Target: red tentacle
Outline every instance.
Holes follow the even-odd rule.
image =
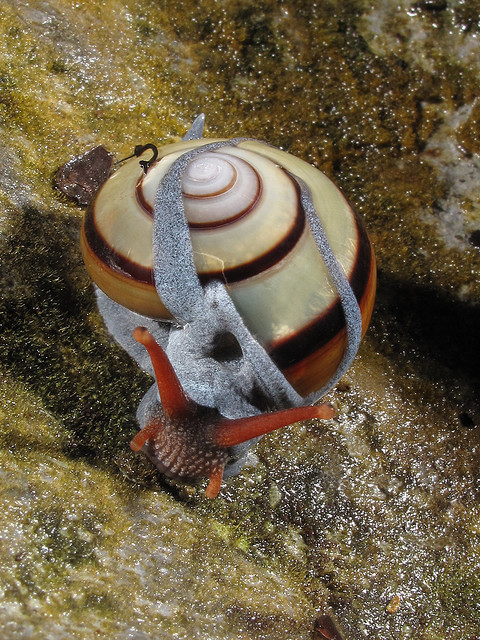
[[[154,370],[161,401],[165,413],[167,417],[178,417],[187,413],[191,408],[191,402],[184,392],[173,368],[164,351],[156,341],[150,332],[144,327],[137,327],[133,333],[134,338],[146,348],[150,356]]]
[[[210,476],[209,481],[205,494],[207,498],[215,498],[218,496],[223,478],[224,467],[223,465],[218,467]]]
[[[218,426],[215,438],[216,444],[223,447],[227,447],[235,445],[265,434],[296,422],[315,418],[326,419],[332,418],[335,414],[333,407],[327,404],[317,406],[299,407],[281,411],[243,418],[235,420],[222,420]]]

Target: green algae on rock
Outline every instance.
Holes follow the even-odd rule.
[[[312,638],[316,616],[329,602],[348,638],[435,640],[448,632],[452,638],[478,636],[480,624],[478,604],[479,546],[478,477],[479,461],[478,344],[480,251],[468,238],[479,227],[478,200],[473,189],[478,163],[478,2],[442,2],[233,2],[178,3],[106,0],[85,2],[0,0],[1,305],[2,432],[2,632],[7,640],[29,633],[38,637],[114,637],[265,638]],[[313,422],[270,437],[256,451],[259,463],[228,484],[224,499],[208,506],[190,489],[162,485],[129,456],[126,446],[135,429],[134,409],[149,382],[135,373],[136,367],[105,337],[77,248],[80,213],[51,189],[51,177],[66,160],[100,143],[122,158],[138,143],[177,138],[202,108],[213,136],[248,135],[269,141],[317,165],[337,182],[363,216],[375,243],[380,272],[376,314],[356,364],[331,396],[340,418],[327,432]]]
[[[0,450],[2,480],[0,528],[3,542],[0,554],[2,604],[0,608],[4,638],[15,638],[34,630],[37,637],[94,638],[100,632],[107,637],[123,636],[170,638],[174,635],[203,638],[214,637],[219,624],[223,629],[222,638],[236,638],[242,633],[242,619],[249,619],[253,613],[264,618],[264,630],[269,629],[272,636],[288,639],[293,634],[305,639],[314,614],[308,601],[295,584],[279,593],[276,577],[250,561],[239,551],[226,545],[205,519],[201,521],[194,513],[187,514],[173,499],[161,493],[131,491],[125,483],[80,460],[73,460],[59,451],[20,446],[13,433],[14,450]],[[236,576],[224,572],[224,566],[236,567]],[[192,628],[190,615],[196,618]]]

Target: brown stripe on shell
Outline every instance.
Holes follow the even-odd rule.
[[[295,335],[273,344],[268,350],[269,354],[278,367],[283,370],[295,365],[311,355],[313,351],[318,351],[335,338],[338,333],[344,330],[345,323],[343,311],[340,301],[338,299],[323,313],[309,324],[298,331]],[[373,256],[371,245],[365,229],[358,219],[353,211],[357,233],[357,252],[349,280],[354,293],[359,303],[363,299],[367,289],[371,284]]]
[[[214,271],[198,274],[203,285],[215,277],[227,283],[232,283],[247,279],[260,273],[276,265],[291,251],[299,240],[305,228],[305,214],[298,198],[298,207],[293,226],[288,233],[278,244],[262,255],[246,263],[220,271]],[[132,261],[109,246],[95,224],[95,216],[93,206],[86,211],[84,226],[86,239],[91,248],[96,254],[109,268],[148,284],[154,284],[153,270]],[[298,193],[299,189],[296,181],[292,180]]]
[[[210,229],[225,226],[232,223],[249,214],[256,205],[262,194],[262,187],[261,182],[256,171],[255,172],[257,179],[257,191],[254,199],[247,207],[236,214],[225,219],[213,221],[209,223],[204,222],[200,223],[189,222],[189,227],[196,229]],[[206,196],[184,196],[185,198],[194,199],[199,199]]]
[[[300,189],[298,184],[286,171],[286,174],[291,180],[297,192],[297,210],[293,224],[289,232],[284,236],[280,242],[263,254],[246,263],[233,267],[214,272],[202,273],[198,275],[203,285],[211,279],[217,278],[229,284],[235,283],[256,276],[279,263],[293,249],[300,239],[305,229],[306,223],[306,217],[300,199]]]
[[[95,221],[95,213],[94,206],[90,206],[87,210],[84,220],[84,230],[86,240],[91,249],[102,262],[108,267],[114,271],[143,283],[153,285],[154,283],[153,270],[137,263],[129,259],[111,247],[99,230]]]
[[[326,384],[334,375],[346,349],[347,341],[346,327],[342,328],[329,342],[295,364],[283,370],[284,375],[300,395],[305,396],[319,389],[322,384]],[[376,270],[374,255],[372,253],[372,260],[370,274],[368,279],[369,283],[360,304],[362,319],[362,336],[367,329],[372,312],[375,298]]]
[[[141,209],[146,213],[153,219],[153,208],[146,200],[143,195],[143,192],[141,188],[143,182],[144,176],[140,176],[135,187],[135,192],[137,201]]]

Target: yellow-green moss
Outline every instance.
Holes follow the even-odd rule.
[[[30,625],[46,637],[58,623],[69,637],[124,636],[132,629],[151,637],[312,638],[315,616],[329,602],[353,638],[361,629],[380,640],[392,637],[432,640],[444,632],[478,634],[478,613],[474,599],[478,561],[478,458],[475,425],[479,425],[478,380],[480,251],[445,247],[432,221],[449,185],[422,154],[446,115],[473,104],[470,117],[454,134],[467,155],[478,153],[478,68],[456,57],[442,42],[456,42],[478,30],[478,2],[402,5],[391,3],[279,1],[167,2],[104,0],[0,3],[0,161],[4,173],[1,186],[0,361],[3,383],[0,438],[3,486],[0,526],[7,547],[0,559],[8,620],[19,636]],[[219,500],[207,502],[199,489],[163,482],[127,445],[136,428],[135,408],[151,382],[105,334],[77,246],[81,212],[52,189],[51,177],[63,162],[99,143],[122,157],[140,142],[171,140],[183,134],[199,111],[206,112],[207,135],[250,135],[280,146],[319,166],[339,184],[367,223],[378,256],[379,287],[373,324],[355,365],[331,399],[337,405],[338,419],[326,427],[316,422],[269,436],[255,450],[261,462],[227,483]],[[391,16],[376,37],[366,26],[366,18],[385,9]],[[462,212],[473,225],[478,216],[474,203],[465,201]],[[409,45],[414,28],[426,34],[420,49]],[[395,593],[401,600],[394,615],[385,610]],[[456,565],[438,561],[452,548]]]

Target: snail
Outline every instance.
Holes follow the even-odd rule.
[[[202,140],[198,119],[184,141],[159,147],[136,147],[136,157],[127,159],[105,183],[86,212],[81,233],[81,248],[86,268],[99,289],[98,300],[111,331],[140,363],[139,344],[149,351],[159,393],[151,393],[141,410],[142,431],[131,441],[133,450],[143,449],[163,473],[185,480],[209,476],[208,497],[218,495],[224,469],[236,460],[235,446],[286,424],[313,417],[330,418],[334,414],[330,405],[307,406],[330,389],[347,369],[369,324],[375,296],[375,256],[365,228],[337,187],[317,169],[302,160],[265,143],[250,139]],[[120,314],[126,326],[140,325],[134,330],[135,346],[118,327]]]

